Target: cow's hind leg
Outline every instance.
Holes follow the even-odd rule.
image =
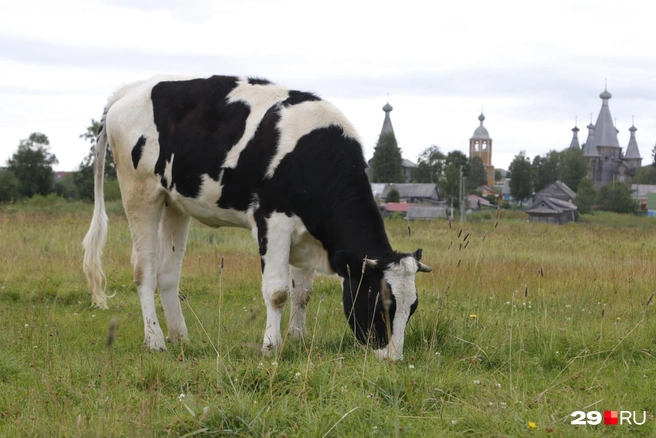
[[[154,294],[157,283],[157,278],[159,247],[159,225],[163,202],[162,196],[158,196],[156,189],[149,191],[144,187],[136,193],[126,190],[122,187],[122,195],[133,241],[132,261],[134,269],[134,281],[138,291],[144,323],[145,344],[148,349],[155,350],[166,350],[163,333],[157,318],[155,305]]]
[[[164,207],[159,233],[159,263],[157,281],[160,297],[164,311],[168,330],[168,340],[172,342],[184,341],[188,340],[188,332],[182,311],[178,292],[183,258],[185,252],[190,220],[189,216],[170,204]]]
[[[269,355],[281,345],[282,339],[280,325],[283,310],[289,295],[289,258],[293,221],[283,213],[274,213],[267,219],[258,221],[258,237],[263,268],[262,283],[262,290],[267,312],[267,319],[262,351],[265,355]]]
[[[290,267],[291,279],[291,302],[290,319],[288,331],[293,338],[301,338],[305,336],[306,332],[306,306],[310,299],[311,295],[315,270],[314,268],[299,269],[292,266]]]

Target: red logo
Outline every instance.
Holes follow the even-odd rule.
[[[617,425],[618,423],[618,411],[604,411],[604,424],[609,425]]]

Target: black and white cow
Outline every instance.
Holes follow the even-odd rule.
[[[95,178],[95,204],[92,222],[84,241],[84,265],[95,306],[108,307],[100,258],[108,231],[103,195],[103,174],[106,145],[112,148],[123,200],[133,240],[132,262],[144,320],[145,344],[150,349],[165,350],[165,340],[156,314],[154,292],[158,287],[171,341],[184,340],[189,336],[177,293],[191,216],[212,227],[232,226],[250,229],[259,246],[262,268],[262,292],[268,312],[262,351],[268,355],[281,344],[281,315],[286,302],[291,295],[290,335],[300,338],[305,332],[306,305],[310,297],[315,272],[339,275],[343,280],[343,304],[348,323],[361,343],[372,346],[379,358],[402,359],[405,327],[418,302],[414,273],[431,269],[420,262],[421,249],[412,254],[397,253],[391,248],[365,172],[366,164],[356,131],[338,109],[313,94],[286,89],[261,79],[216,76],[199,78],[161,76],[122,87],[108,100],[96,145]]]

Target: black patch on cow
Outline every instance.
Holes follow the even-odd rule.
[[[261,266],[262,272],[264,272],[265,264],[264,256],[267,251],[268,240],[267,235],[268,229],[266,220],[267,218],[261,209],[255,212],[254,217],[256,224],[257,228],[258,240],[258,247],[260,256]]]
[[[220,208],[246,211],[252,203],[253,195],[258,193],[269,164],[276,153],[280,135],[277,126],[280,119],[279,108],[277,104],[266,112],[252,138],[241,153],[235,168],[224,168],[221,181],[223,187],[221,197],[217,204]]]
[[[257,78],[249,77],[248,79],[248,83],[251,85],[269,85],[273,84],[268,80],[263,78]]]
[[[145,145],[146,141],[146,137],[142,135],[138,140],[136,144],[133,148],[131,153],[133,165],[135,169],[138,167],[138,164],[142,155],[143,149]]]
[[[315,130],[300,138],[294,150],[283,157],[271,179],[262,183],[257,192],[261,208],[270,212],[275,211],[299,216],[310,233],[321,242],[330,256],[339,250],[349,249],[361,258],[367,255],[371,257],[392,252],[385,230],[382,218],[372,194],[369,181],[364,171],[366,166],[360,144],[354,139],[344,136],[342,128],[337,125]]]
[[[286,107],[289,106],[296,105],[303,102],[314,101],[320,101],[321,99],[317,96],[311,93],[293,90],[289,90],[289,96],[286,100],[282,102],[282,105]]]
[[[227,76],[214,76],[206,79],[196,79],[185,81],[161,82],[154,86],[151,93],[154,113],[154,121],[159,134],[160,154],[154,170],[157,175],[163,176],[166,163],[174,155],[171,177],[172,181],[162,181],[167,188],[174,187],[182,196],[194,198],[199,195],[202,175],[207,174],[217,182],[221,171],[221,166],[228,152],[239,140],[244,132],[246,120],[250,112],[249,107],[242,102],[227,103],[226,98],[237,85],[238,78]]]

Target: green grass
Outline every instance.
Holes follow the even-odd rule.
[[[81,266],[83,237],[90,221],[91,207],[85,204],[8,206],[0,208],[0,436],[224,436],[521,436],[653,436],[656,432],[653,416],[656,406],[656,325],[652,295],[656,290],[656,221],[648,218],[602,214],[583,218],[583,222],[561,226],[528,223],[518,212],[501,212],[501,217],[451,225],[447,222],[412,222],[409,237],[405,220],[391,220],[386,223],[394,247],[404,252],[424,248],[424,261],[434,268],[433,273],[417,275],[420,307],[407,328],[403,362],[381,362],[356,345],[344,319],[338,282],[333,278],[318,277],[308,311],[308,336],[304,342],[287,341],[278,356],[264,359],[259,352],[266,316],[260,292],[260,274],[256,246],[248,232],[234,229],[212,230],[197,224],[192,225],[181,285],[191,341],[183,346],[171,345],[165,354],[144,351],[141,313],[130,266],[131,239],[120,205],[110,205],[110,230],[104,258],[109,290],[116,292],[108,311],[89,309],[90,300]],[[572,426],[570,414],[575,410],[612,410],[649,411],[645,426]],[[117,336],[112,348],[105,347],[110,318],[117,317]],[[218,269],[222,258],[226,261],[222,275]]]

